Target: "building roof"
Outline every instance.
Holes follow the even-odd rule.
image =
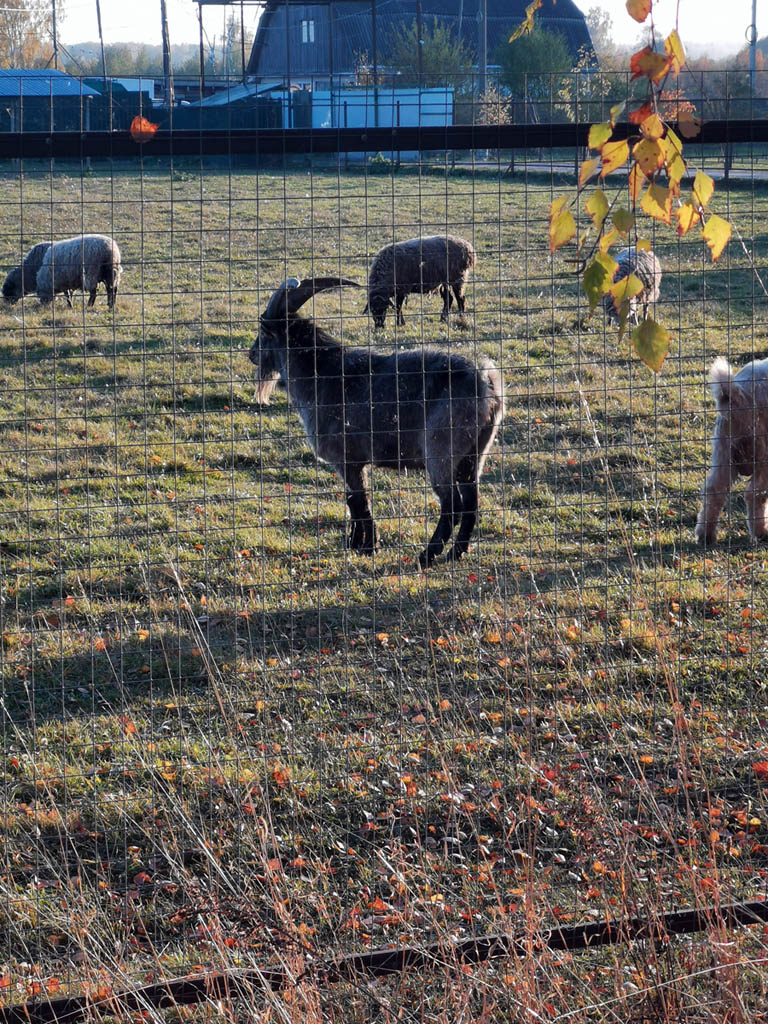
[[[79,80],[60,71],[48,69],[0,69],[0,96],[6,98],[55,97],[70,96],[74,97],[99,95],[97,91],[83,83]]]
[[[330,0],[302,3],[291,0],[266,0],[265,10],[259,22],[248,67],[249,75],[285,76],[289,72],[292,79],[306,75],[353,72],[358,54],[366,53],[372,59],[372,11],[376,11],[378,63],[384,64],[387,44],[393,33],[411,25],[416,20],[416,0]],[[593,48],[583,14],[572,0],[545,0],[535,16],[537,26],[562,33],[575,60],[581,47]],[[422,14],[425,26],[435,18],[454,27],[457,38],[477,52],[479,0],[422,0]],[[528,0],[487,0],[488,58],[492,61],[495,49],[524,18]],[[313,21],[312,40],[302,24]],[[289,12],[288,32],[286,28],[286,8]]]

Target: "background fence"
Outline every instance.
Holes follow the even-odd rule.
[[[725,509],[716,548],[698,549],[692,537],[715,417],[705,378],[716,354],[739,364],[767,354],[764,123],[708,124],[688,158],[716,179],[715,208],[735,225],[728,251],[713,265],[700,238],[646,229],[665,272],[654,314],[675,339],[660,375],[653,376],[599,311],[591,317],[572,264],[546,247],[551,198],[573,192],[586,123],[392,129],[213,131],[163,129],[141,146],[125,131],[13,131],[4,144],[0,259],[8,271],[35,242],[101,231],[119,241],[124,273],[114,313],[103,298],[41,306],[33,293],[0,313],[0,523],[3,756],[0,986],[6,1004],[79,992],[95,995],[200,970],[278,967],[297,982],[276,995],[255,990],[248,1010],[254,1020],[648,1020],[761,1020],[766,997],[763,930],[721,931],[717,906],[766,896],[766,558],[748,539],[741,496]],[[270,294],[287,276],[340,275],[365,283],[372,254],[389,241],[448,232],[468,238],[478,252],[463,315],[441,322],[438,296],[411,296],[403,325],[374,333],[362,290],[316,297],[313,314],[341,342],[383,352],[436,349],[493,359],[505,377],[508,410],[481,482],[479,526],[465,559],[421,572],[417,558],[438,508],[421,472],[373,471],[371,489],[382,545],[372,558],[347,550],[341,481],[314,457],[284,391],[258,405],[249,352]],[[706,934],[688,942],[637,941],[627,949],[575,955],[536,944],[541,930],[658,914],[680,907],[714,908]],[[312,966],[322,958],[388,944],[439,942],[432,965],[391,982],[318,985]],[[478,933],[524,931],[527,951],[470,970],[456,965],[456,944]]]

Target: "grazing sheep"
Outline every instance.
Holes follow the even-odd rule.
[[[637,250],[633,245],[620,251],[616,257],[618,268],[614,275],[614,282],[633,274],[638,277],[643,286],[643,291],[629,300],[629,314],[635,323],[639,323],[638,304],[642,304],[644,320],[647,316],[649,304],[658,301],[662,276],[661,264],[652,250]],[[602,300],[608,322],[619,320],[619,314],[612,295],[606,294]]]
[[[401,307],[410,293],[432,293],[439,290],[443,301],[442,320],[446,320],[453,303],[452,288],[460,314],[464,312],[465,306],[464,290],[470,270],[475,266],[476,259],[475,250],[470,242],[456,236],[447,235],[416,238],[387,245],[376,254],[370,267],[368,283],[368,301],[364,311],[370,310],[376,328],[384,327],[388,307],[396,309],[396,321],[400,326],[405,323]]]
[[[98,284],[104,282],[107,293],[107,303],[109,310],[114,307],[121,275],[121,255],[116,242],[108,236],[99,234],[87,234],[53,243],[45,254],[37,278],[37,293],[41,303],[49,303],[57,293],[80,289],[89,293],[88,307],[92,307],[95,302]]]
[[[2,290],[4,300],[9,304],[13,304],[23,297],[35,291],[36,287],[37,274],[51,243],[44,242],[34,245],[25,256],[22,264],[12,269],[6,276]],[[72,292],[66,289],[65,294],[68,305],[72,307]]]
[[[717,522],[728,495],[738,476],[751,477],[745,495],[749,533],[754,540],[768,536],[768,518],[765,511],[768,498],[768,359],[750,362],[735,375],[725,358],[717,358],[711,367],[709,381],[718,411],[714,434],[711,467],[703,490],[702,503],[695,530],[696,539],[701,544],[712,544],[716,541]]]
[[[438,525],[418,561],[426,568],[443,550],[457,523],[458,533],[448,559],[459,559],[466,551],[477,519],[479,478],[504,412],[503,380],[495,364],[484,358],[476,364],[462,356],[431,349],[383,355],[366,348],[345,348],[310,319],[299,316],[297,310],[317,292],[348,285],[359,287],[353,282],[331,277],[304,280],[288,279],[274,293],[260,320],[259,335],[248,356],[257,367],[260,388],[273,389],[275,374],[285,384],[315,454],[333,468],[344,481],[351,519],[350,548],[370,555],[378,545],[369,499],[368,474],[372,464],[396,470],[425,470],[442,507]]]

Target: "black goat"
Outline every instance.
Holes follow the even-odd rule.
[[[291,402],[298,412],[315,455],[329,464],[344,480],[351,519],[350,548],[370,555],[378,545],[369,499],[369,467],[375,465],[397,470],[425,470],[442,507],[438,525],[418,561],[425,568],[441,553],[458,523],[459,529],[448,558],[456,560],[466,552],[478,515],[478,481],[504,412],[503,380],[498,369],[488,358],[476,363],[460,355],[429,349],[382,355],[365,348],[345,348],[310,319],[299,316],[297,311],[317,292],[348,285],[359,287],[355,282],[331,278],[289,279],[276,290],[260,319],[259,335],[248,356],[258,369],[259,393],[272,391],[277,377],[286,385]]]

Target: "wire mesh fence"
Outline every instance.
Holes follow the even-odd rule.
[[[725,937],[714,922],[705,941],[645,942],[584,958],[536,944],[542,930],[764,897],[766,880],[765,557],[749,539],[741,496],[726,506],[716,544],[698,548],[693,536],[716,413],[705,380],[715,355],[739,365],[766,353],[763,149],[755,142],[697,145],[692,162],[715,177],[718,211],[734,223],[734,240],[716,265],[698,237],[647,230],[664,274],[653,314],[675,337],[661,373],[652,375],[599,306],[592,316],[573,265],[546,248],[551,198],[575,190],[576,148],[468,148],[460,129],[392,137],[386,150],[319,152],[318,132],[284,131],[266,155],[246,156],[225,124],[198,155],[158,155],[119,132],[80,160],[53,131],[45,158],[2,161],[1,264],[10,272],[35,244],[100,233],[118,242],[122,275],[112,311],[99,281],[94,306],[78,280],[45,305],[33,290],[1,311],[0,370],[5,398],[0,427],[3,820],[0,983],[5,1004],[83,992],[94,995],[198,971],[278,967],[296,982],[278,995],[255,990],[249,1012],[255,1020],[528,1019],[759,1019],[765,1002],[764,932],[751,928]],[[370,473],[371,504],[381,546],[358,553],[339,469],[314,457],[329,424],[344,422],[341,465],[351,474],[352,422],[373,393],[377,357],[392,354],[417,360],[426,409],[446,360],[494,361],[504,380],[507,407],[479,483],[479,521],[462,560],[437,559],[425,572],[418,559],[440,516],[440,503],[417,459],[402,450],[399,424],[369,413],[371,436],[390,436],[395,451]],[[282,384],[268,398],[258,387],[259,316],[288,277],[345,277],[362,285],[317,295],[301,310],[348,351],[360,349],[368,370],[343,381],[343,421],[327,389],[345,365],[313,351],[309,381],[301,343],[281,359]],[[416,292],[376,330],[365,301],[373,256],[391,242],[449,234],[467,240],[477,257],[467,274],[466,308],[443,315],[443,296]],[[390,983],[318,986],[312,966],[324,958],[391,944],[443,943],[433,966]],[[529,935],[528,953],[468,971],[455,965],[454,945],[475,934],[500,931]],[[413,382],[402,376],[388,395],[398,413]]]

